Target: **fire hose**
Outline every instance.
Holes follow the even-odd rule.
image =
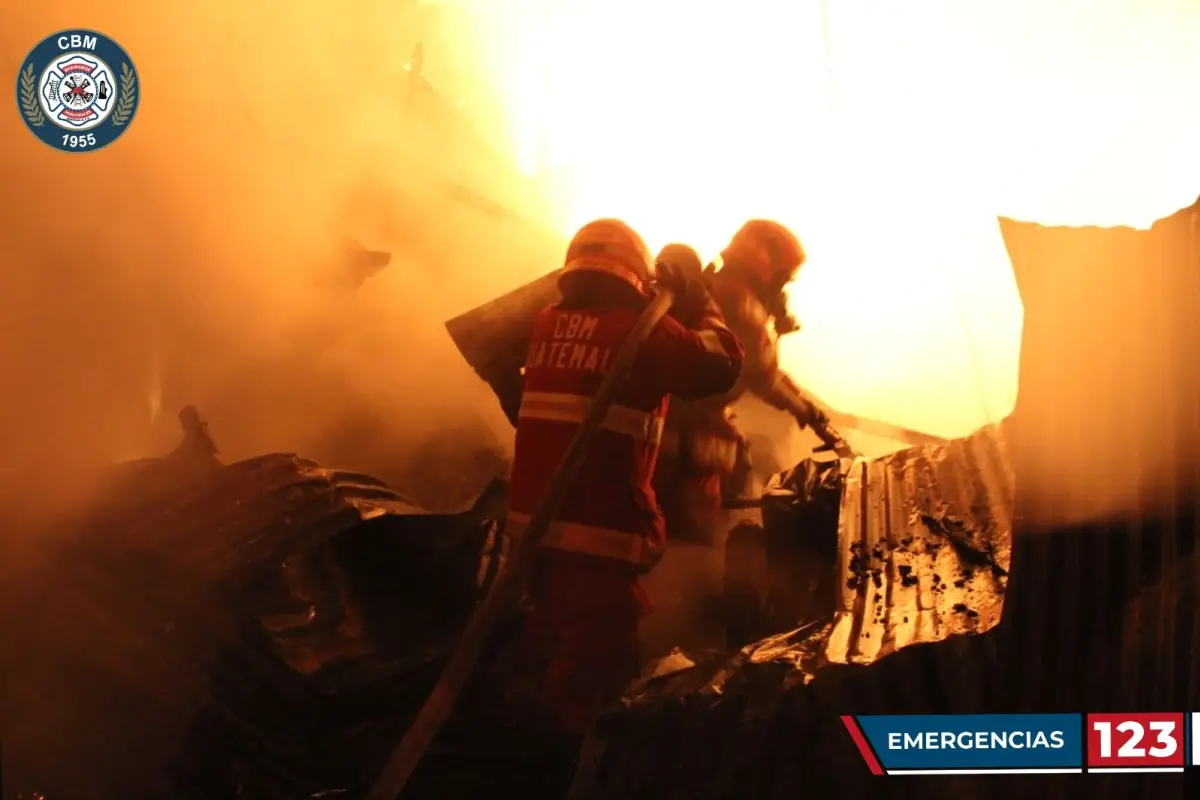
[[[591,441],[610,408],[614,394],[628,376],[641,346],[674,302],[674,293],[661,287],[634,325],[605,376],[527,528],[517,543],[505,567],[467,625],[437,684],[387,763],[368,796],[368,800],[396,800],[449,715],[477,662],[486,639],[502,619],[504,614],[519,598],[538,551],[538,546],[581,469]]]

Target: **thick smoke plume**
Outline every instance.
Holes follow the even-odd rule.
[[[28,49],[52,31],[90,25],[116,39],[133,57],[141,78],[141,107],[127,135],[103,151],[82,155],[59,153],[29,135],[14,109],[0,121],[0,167],[7,186],[0,224],[0,366],[4,374],[0,418],[4,439],[0,491],[27,501],[41,496],[58,505],[97,468],[117,460],[163,454],[178,441],[177,410],[188,402],[200,407],[226,460],[273,451],[293,452],[400,481],[437,441],[457,437],[462,460],[507,447],[496,403],[454,350],[441,325],[445,319],[546,270],[556,254],[554,237],[490,216],[462,200],[457,184],[526,215],[539,212],[521,199],[517,179],[449,119],[455,104],[409,99],[405,68],[423,20],[415,4],[359,9],[280,4],[139,4],[126,0],[82,16],[66,1],[3,11],[0,61],[14,77]],[[391,264],[355,292],[337,282],[346,238],[395,254]]]

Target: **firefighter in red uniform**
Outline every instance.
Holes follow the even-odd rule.
[[[734,387],[742,367],[743,350],[699,279],[668,267],[658,271],[657,280],[676,291],[677,304],[644,341],[631,372],[592,443],[581,473],[543,540],[530,592],[534,609],[529,622],[529,642],[543,652],[547,667],[539,689],[540,717],[575,737],[567,737],[575,748],[602,707],[616,697],[638,670],[638,619],[650,610],[638,580],[660,560],[665,544],[664,520],[651,485],[670,394],[686,400],[723,396]],[[517,540],[546,489],[617,351],[646,305],[656,266],[640,235],[618,220],[599,220],[581,228],[569,246],[560,283],[562,302],[543,310],[536,321],[525,368],[509,491],[508,534]]]
[[[730,405],[748,391],[793,417],[801,428],[812,427],[828,447],[844,455],[850,450],[833,430],[825,416],[779,368],[777,338],[798,328],[787,310],[784,288],[794,279],[806,256],[797,236],[778,223],[752,219],[738,231],[723,252],[719,271],[710,266],[703,278],[727,322],[746,350],[745,361],[738,385],[723,396],[672,405],[663,439],[662,454],[652,485],[664,506],[670,538],[690,540],[718,547],[722,553],[726,648],[739,648],[760,634],[765,558],[762,527],[747,520],[730,531],[723,530],[722,498],[745,497],[754,493],[748,444],[734,423]],[[694,275],[701,262],[695,251],[684,245],[669,245],[657,259]]]
[[[717,452],[700,452],[705,444],[703,434],[712,421],[709,409],[714,402],[725,402],[723,397],[711,398],[704,404],[677,402],[671,405],[665,424],[660,453],[652,484],[663,511],[669,538],[712,543],[719,513],[722,482],[727,472],[732,470],[735,454],[731,449],[726,460]],[[656,259],[657,263],[688,275],[702,276],[704,264],[694,249],[684,244],[669,244],[661,250]],[[725,425],[724,417],[716,419],[719,425]],[[718,446],[731,436],[727,435],[718,441]]]
[[[725,320],[745,348],[746,356],[741,378],[728,394],[673,406],[662,444],[664,457],[655,476],[654,487],[663,499],[672,536],[717,545],[722,495],[741,495],[750,476],[748,446],[733,422],[730,405],[749,390],[774,407],[791,414],[801,428],[812,427],[832,448],[846,447],[833,433],[824,414],[802,395],[797,386],[779,367],[777,337],[798,328],[786,308],[784,289],[795,277],[807,257],[797,237],[780,223],[752,219],[741,228],[721,254],[721,269],[705,272],[705,281]],[[699,271],[700,258],[686,245],[670,245],[659,255],[659,261],[677,264],[677,270]]]

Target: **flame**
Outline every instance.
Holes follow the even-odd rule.
[[[163,393],[161,359],[160,352],[156,348],[152,353],[149,384],[147,396],[147,403],[149,415],[149,423],[152,427],[161,414],[163,407]]]
[[[563,234],[591,218],[619,215],[641,230],[652,247],[684,240],[713,257],[742,220],[769,216],[794,227],[811,254],[791,297],[805,329],[783,342],[783,362],[796,378],[840,408],[945,435],[960,435],[1007,414],[1014,403],[1022,310],[995,220],[998,214],[1056,224],[1145,224],[1191,202],[1200,190],[1200,81],[1200,6],[1188,0],[1018,0],[985,4],[946,0],[797,2],[785,0],[697,3],[680,0],[458,0],[483,33],[476,46],[480,66],[502,98],[514,157],[527,174],[548,176],[565,189]]]

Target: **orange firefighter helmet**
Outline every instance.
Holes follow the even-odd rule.
[[[654,275],[654,261],[642,237],[627,224],[617,219],[601,219],[589,223],[580,228],[569,244],[564,265],[564,274],[579,272],[598,272],[614,275],[632,285],[640,291],[646,290]]]
[[[681,269],[687,274],[700,274],[703,270],[703,264],[697,252],[692,248],[683,244],[673,243],[665,246],[659,253],[656,259],[656,264],[670,264]]]
[[[798,238],[788,228],[774,221],[756,219],[748,221],[739,229],[721,255],[724,264],[735,264],[759,277],[764,283],[781,286],[793,280],[806,259],[806,253]]]

